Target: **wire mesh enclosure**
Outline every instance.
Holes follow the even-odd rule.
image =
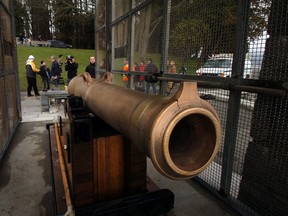
[[[11,5],[11,1],[0,1],[0,161],[1,161],[5,151],[7,148],[10,140],[16,128],[20,118],[19,111],[20,110],[19,93],[17,86],[18,75],[16,72],[15,60],[17,59],[14,55],[15,52],[13,44],[14,44],[13,29],[13,10]]]
[[[288,1],[276,0],[217,0],[213,1],[203,0],[199,1],[181,0],[146,0],[114,1],[96,0],[96,51],[98,55],[98,72],[111,71],[114,76],[114,83],[123,87],[157,94],[172,95],[177,91],[179,82],[186,81],[198,81],[198,94],[214,106],[217,111],[222,123],[222,143],[220,151],[214,161],[197,179],[220,198],[228,203],[240,213],[246,215],[287,215],[288,209],[288,146],[288,132],[287,128],[288,116],[287,82],[288,70]],[[151,61],[159,74],[158,81],[154,85],[144,80]]]

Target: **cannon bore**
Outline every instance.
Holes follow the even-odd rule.
[[[151,159],[153,164],[158,171],[165,176],[172,179],[187,179],[197,175],[210,165],[218,151],[220,146],[221,130],[220,122],[217,113],[211,105],[198,96],[196,82],[182,82],[177,93],[171,97],[150,95],[142,92],[126,89],[103,81],[93,80],[87,72],[72,79],[68,87],[68,94],[82,97],[85,104],[92,112],[114,128],[127,138]]]

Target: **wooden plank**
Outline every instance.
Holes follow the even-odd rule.
[[[91,141],[86,140],[87,136],[81,132],[82,137],[74,138],[79,132],[75,133],[76,128],[74,128],[76,124],[71,116],[70,116],[69,121],[65,122],[63,128],[63,134],[61,138],[62,149],[67,144],[66,133],[69,133],[71,140],[71,163],[68,163],[68,151],[64,150],[65,165],[68,173],[73,203],[76,208],[85,205],[109,201],[130,195],[134,195],[138,193],[146,192],[146,156],[130,143],[130,141],[123,136],[112,131],[111,132],[109,127],[96,135]],[[83,118],[79,115],[75,121],[80,120],[76,130],[81,129],[80,124],[88,126],[85,115]],[[97,125],[95,121],[92,125]],[[96,128],[93,126],[92,131]],[[101,128],[100,125],[96,126]],[[83,132],[87,132],[85,129]]]
[[[124,196],[145,192],[147,191],[146,186],[146,156],[137,150],[138,149],[130,145],[130,141],[125,138],[121,135],[113,135],[106,137],[99,137],[94,139],[94,151],[93,155],[94,165],[94,196],[98,198],[94,201],[99,202],[109,201],[120,198]]]
[[[101,202],[119,198],[123,195],[124,181],[124,163],[123,140],[121,135],[114,135],[116,136],[103,137],[94,139],[94,196],[97,197],[97,202]]]
[[[107,180],[106,165],[106,161],[105,159],[106,155],[106,151],[105,147],[106,139],[104,138],[99,138],[95,140],[94,145],[94,193],[94,197],[96,197],[96,202],[101,202],[106,200],[106,196],[105,196],[107,189]]]
[[[73,195],[73,199],[75,207],[85,204],[93,203],[94,199],[94,195],[93,190],[94,190],[93,179],[93,148],[91,143],[80,143],[82,144],[76,143],[78,144],[72,144],[72,173],[73,183],[72,187]]]
[[[107,193],[108,195],[108,199],[110,200],[122,197],[123,195],[124,187],[125,175],[124,168],[125,170],[124,161],[124,143],[123,136],[121,135],[114,135],[116,136],[111,136],[107,138],[106,149],[106,158],[108,177],[107,181],[109,193]]]
[[[67,121],[63,121],[62,130],[63,132],[61,137],[60,137],[62,149],[63,149],[63,154],[65,162],[65,166],[67,171],[68,180],[70,185],[73,185],[72,173],[72,169],[71,160],[69,164],[68,160],[68,157],[69,151],[71,152],[68,146],[69,142],[68,144],[69,141],[67,141],[67,132],[68,134],[68,138],[71,138],[70,131],[70,126],[68,121],[66,120]],[[64,146],[67,145],[66,149],[65,150]]]
[[[133,195],[147,191],[146,186],[147,167],[146,162],[146,156],[135,147],[135,145],[131,144],[129,140],[126,140],[125,151],[126,156],[125,159],[125,168],[126,166],[125,173],[125,195]]]
[[[56,215],[60,215],[64,214],[67,210],[66,203],[64,198],[65,196],[62,179],[61,174],[61,170],[60,166],[59,157],[57,149],[55,133],[54,126],[52,125],[49,130],[51,155],[51,159],[53,176],[53,185],[54,199],[54,203]]]

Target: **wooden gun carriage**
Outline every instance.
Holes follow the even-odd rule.
[[[68,118],[62,118],[49,128],[54,178],[55,204],[56,214],[62,214],[68,210],[73,211],[77,215],[158,215],[167,213],[173,207],[174,199],[173,193],[167,189],[160,190],[147,178],[146,157],[150,158],[155,168],[163,175],[171,179],[179,180],[192,178],[207,168],[217,154],[220,144],[220,123],[217,114],[211,105],[200,98],[197,93],[197,84],[192,82],[181,83],[178,93],[171,97],[151,95],[122,88],[100,80],[92,80],[89,74],[85,73],[72,79],[68,87],[68,96],[66,109]]]

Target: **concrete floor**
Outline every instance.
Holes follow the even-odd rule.
[[[50,160],[48,132],[46,129],[46,123],[52,122],[55,117],[55,113],[41,113],[39,110],[40,99],[36,97],[28,98],[22,95],[23,122],[19,126],[0,167],[0,216],[49,216],[53,215],[52,191],[51,181]],[[169,188],[175,195],[175,204],[174,209],[169,212],[168,216],[188,216],[192,215],[199,216],[234,216],[238,215],[228,206],[222,202],[196,182],[192,180],[180,181],[169,180],[158,173],[148,159],[148,174],[150,177],[159,188]],[[58,114],[62,114],[60,109]]]
[[[3,216],[37,216],[48,216],[53,215],[52,198],[52,193],[49,148],[48,143],[48,131],[46,130],[44,122],[39,122],[35,123],[24,123],[20,125],[0,167],[0,215]]]

